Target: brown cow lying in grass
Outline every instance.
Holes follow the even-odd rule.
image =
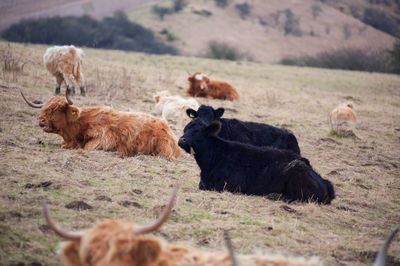
[[[223,81],[211,80],[205,75],[199,72],[195,72],[194,74],[190,75],[188,79],[189,83],[189,87],[186,92],[186,94],[191,96],[198,97],[202,97],[216,99],[229,100],[231,101],[240,99],[236,90],[228,83]]]
[[[124,156],[132,156],[137,154],[156,155],[160,155],[170,159],[174,159],[180,156],[181,151],[177,144],[177,138],[164,120],[147,114],[116,111],[109,107],[95,107],[79,108],[74,106],[67,92],[66,97],[58,96],[54,96],[44,104],[36,104],[27,100],[21,92],[22,96],[29,106],[36,108],[41,108],[41,112],[39,116],[39,125],[45,132],[58,134],[64,139],[63,148],[74,149],[81,148],[87,150],[99,149],[113,151],[117,151]]]
[[[168,243],[155,237],[144,235],[158,229],[167,220],[175,202],[176,194],[176,190],[158,220],[150,225],[141,226],[130,223],[117,220],[105,220],[86,230],[75,232],[66,231],[55,224],[50,217],[46,204],[44,207],[44,214],[50,228],[58,235],[66,240],[61,246],[61,256],[66,265],[75,266],[82,266],[87,265],[98,266],[102,265],[115,266],[211,266],[232,266],[231,256],[237,258],[236,265],[249,266],[271,266],[294,265],[299,266],[304,265],[320,265],[319,260],[315,258],[308,260],[301,258],[291,258],[280,256],[266,256],[244,255],[233,256],[232,248],[228,245],[231,255],[226,254],[223,252],[208,252],[181,245],[173,244]]]

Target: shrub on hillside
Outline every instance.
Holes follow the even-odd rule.
[[[243,56],[238,50],[231,46],[227,44],[214,41],[213,41],[209,43],[208,52],[207,50],[206,56],[210,58],[216,59],[233,60],[233,61],[243,59]]]
[[[389,52],[390,57],[390,61],[394,69],[395,73],[400,73],[400,39],[396,39],[396,40],[393,47]]]
[[[88,16],[76,17],[56,17],[26,20],[12,26],[2,33],[2,37],[9,41],[60,45],[71,44],[79,46],[136,51],[159,54],[176,54],[177,52],[174,48],[160,42],[156,39],[151,31],[138,24],[131,22],[121,11],[111,17],[107,17],[100,21],[94,19]]]
[[[227,6],[229,3],[229,1],[227,0],[214,0],[216,5],[219,7],[223,8]]]
[[[159,20],[163,20],[166,15],[170,15],[174,13],[177,13],[183,10],[186,5],[186,4],[185,0],[173,0],[172,5],[171,7],[166,7],[160,6],[157,4],[153,6],[151,10],[155,14],[161,19]]]
[[[170,8],[166,7],[163,7],[158,5],[154,5],[151,10],[152,10],[152,12],[158,16],[160,20],[164,20],[164,18],[165,16],[170,14],[172,13]]]
[[[395,17],[394,17],[386,12],[383,11],[375,8],[366,8],[362,17],[362,21],[367,24],[373,27],[385,32],[394,36],[397,36],[400,32],[399,33],[400,19]]]
[[[302,36],[302,32],[300,28],[299,18],[290,10],[292,9],[285,9],[283,12],[286,17],[284,25],[284,29],[285,35]]]
[[[159,32],[161,35],[165,35],[166,36],[166,40],[169,42],[173,42],[173,41],[177,40],[177,37],[172,33],[168,30],[164,28],[164,29]]]
[[[180,12],[186,5],[186,4],[185,0],[173,0],[173,3],[172,10],[176,12]]]
[[[236,11],[238,12],[240,17],[243,19],[244,19],[250,15],[251,11],[251,5],[247,3],[243,3],[239,4],[236,4],[235,7]]]
[[[336,69],[353,70],[375,72],[400,73],[390,61],[389,54],[385,51],[369,53],[359,49],[345,48],[329,52],[323,52],[313,56],[309,56],[286,58],[282,59],[279,63],[286,65],[290,65],[314,67]]]
[[[322,8],[319,4],[315,3],[316,4],[313,4],[311,8],[313,19],[315,19],[323,12]]]

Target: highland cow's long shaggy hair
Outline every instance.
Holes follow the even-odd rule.
[[[80,87],[81,95],[85,95],[84,82],[84,77],[82,72],[82,68],[84,53],[82,49],[74,47],[73,45],[69,46],[54,46],[47,49],[43,57],[44,64],[49,73],[53,75],[56,79],[57,84],[55,94],[59,94],[62,83],[65,81],[68,90],[73,94],[75,93],[75,87]]]
[[[231,255],[224,252],[207,252],[194,248],[181,245],[170,244],[163,240],[151,236],[145,235],[158,229],[167,220],[175,201],[176,190],[158,220],[151,225],[139,226],[128,222],[124,222],[116,220],[106,220],[98,223],[89,229],[78,232],[73,232],[67,231],[61,228],[54,223],[50,216],[46,204],[44,210],[45,217],[50,228],[58,235],[67,240],[61,246],[60,254],[65,264],[71,266],[178,266],[232,266]],[[300,258],[290,258],[286,256],[273,256],[237,255],[237,265],[246,266],[309,266],[321,265],[317,258],[308,259]]]
[[[76,149],[81,148],[87,150],[98,149],[112,151],[117,151],[124,156],[131,156],[139,154],[154,155],[160,155],[170,159],[174,159],[180,156],[181,151],[177,143],[177,138],[164,120],[147,114],[116,111],[109,107],[96,106],[96,107],[79,108],[74,105],[66,92],[66,97],[56,96],[53,97],[43,105],[40,105],[30,102],[22,95],[27,103],[32,107],[41,108],[39,119],[39,125],[45,132],[58,134],[64,139],[63,148]]]
[[[352,102],[345,102],[336,107],[330,114],[329,121],[330,121],[330,125],[332,130],[338,130],[341,124],[342,124],[348,121],[355,122],[357,122],[357,116],[354,110],[354,106]]]

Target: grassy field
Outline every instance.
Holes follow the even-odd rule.
[[[296,134],[303,154],[320,174],[333,182],[338,196],[330,206],[321,206],[311,203],[298,203],[290,204],[265,198],[224,193],[198,191],[199,169],[192,156],[186,154],[173,162],[158,157],[142,156],[123,158],[114,152],[71,150],[61,149],[61,137],[44,133],[37,125],[38,110],[28,107],[19,96],[20,87],[30,99],[47,99],[53,96],[55,81],[45,70],[42,61],[45,46],[10,44],[0,42],[0,53],[11,50],[18,63],[26,63],[21,72],[0,72],[0,265],[39,262],[44,265],[61,264],[56,254],[58,238],[46,226],[41,211],[41,203],[47,200],[50,210],[58,222],[71,229],[84,229],[101,219],[113,217],[139,223],[150,222],[159,214],[161,207],[168,199],[173,187],[179,187],[178,200],[171,218],[156,235],[171,241],[189,244],[207,250],[224,250],[223,229],[230,230],[233,243],[238,253],[284,253],[305,256],[318,256],[327,265],[368,265],[387,234],[400,220],[400,76],[369,73],[313,69],[251,63],[229,62],[192,58],[148,55],[133,53],[87,49],[84,68],[88,89],[88,97],[75,96],[74,101],[77,106],[108,105],[119,110],[153,112],[152,94],[160,89],[183,95],[187,85],[186,70],[212,72],[212,77],[227,80],[235,86],[241,95],[241,100],[233,103],[214,100],[199,100],[215,107],[224,106],[227,110],[225,116],[287,127]],[[360,122],[352,129],[357,137],[347,138],[330,135],[328,114],[336,105],[349,99],[354,102]],[[400,265],[400,241],[396,239],[390,250],[391,265]],[[82,201],[90,205],[92,209],[80,211],[64,207],[74,201]],[[182,133],[177,127],[176,133],[179,137]]]

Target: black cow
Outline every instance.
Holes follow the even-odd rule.
[[[222,128],[218,136],[224,139],[250,144],[256,146],[269,146],[281,149],[291,150],[297,154],[300,154],[300,149],[296,137],[288,130],[261,123],[249,122],[242,121],[235,119],[229,119],[221,118],[224,113],[224,108],[213,109],[211,106],[201,105],[197,111],[190,109],[186,111],[188,116],[193,119],[186,127],[191,127],[193,124],[202,123],[209,125],[214,121],[220,121],[222,124]]]
[[[291,151],[278,149],[270,147],[258,147],[238,142],[225,140],[217,136],[222,127],[220,121],[214,121],[209,125],[202,123],[194,123],[184,129],[184,134],[179,140],[178,145],[187,152],[193,154],[201,170],[199,189],[208,190],[238,192],[250,195],[266,195],[279,192],[284,200],[291,201],[299,200],[304,201],[310,200],[328,204],[336,197],[333,186],[329,181],[324,179],[313,170],[308,160]]]

